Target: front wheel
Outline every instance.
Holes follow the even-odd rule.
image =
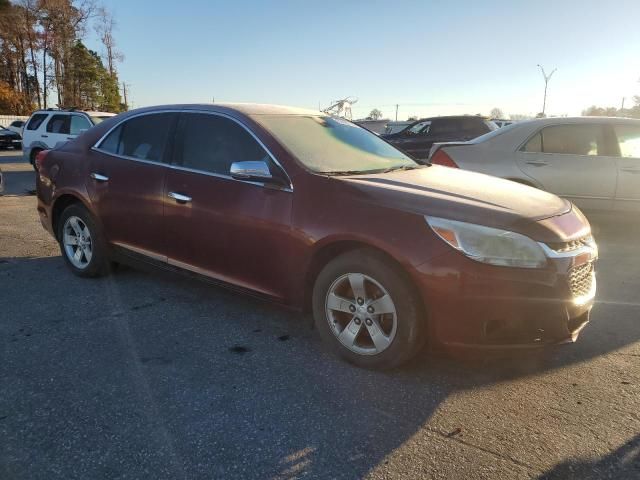
[[[328,263],[318,276],[313,290],[313,310],[315,323],[322,337],[337,354],[351,363],[366,368],[387,369],[396,367],[410,359],[422,344],[422,337],[425,333],[423,316],[419,301],[410,284],[398,267],[376,252],[364,250],[358,250],[343,254]]]
[[[59,221],[58,238],[63,258],[68,266],[76,275],[84,277],[94,277],[102,275],[108,272],[108,262],[106,245],[96,224],[90,213],[82,205],[74,204],[64,210]]]

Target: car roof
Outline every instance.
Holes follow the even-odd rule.
[[[637,119],[625,117],[615,117],[593,116],[578,116],[574,117],[553,117],[543,118],[524,120],[516,123],[523,126],[533,125],[553,125],[563,123],[619,123],[621,122],[636,123],[640,122],[640,119]]]
[[[315,116],[328,114],[315,110],[278,105],[250,103],[209,103],[205,104],[179,104],[159,105],[140,108],[126,113],[137,112],[149,112],[157,110],[197,110],[217,112],[237,112],[246,115],[313,115]]]
[[[423,118],[414,122],[415,123],[426,121],[432,121],[438,119],[438,120],[443,119],[470,119],[468,118],[486,120],[489,118],[484,116],[476,115],[449,115],[447,116],[439,116],[433,117]]]
[[[43,114],[41,113],[47,114],[51,113],[52,114],[65,114],[80,113],[85,114],[91,116],[115,116],[115,113],[98,111],[76,110],[66,110],[52,109],[42,110],[43,109],[33,112],[33,114]]]

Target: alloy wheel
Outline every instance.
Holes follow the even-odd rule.
[[[377,281],[371,277],[360,273],[347,273],[336,279],[329,287],[325,302],[326,317],[332,331],[342,345],[355,353],[363,355],[376,355],[387,349],[394,340],[397,329],[397,317],[396,308],[391,296],[385,288]]]
[[[89,229],[82,219],[76,216],[70,216],[66,221],[63,228],[63,236],[62,241],[65,253],[73,266],[79,269],[85,269],[91,261],[93,250],[93,245],[91,235]]]

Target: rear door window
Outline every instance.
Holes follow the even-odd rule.
[[[26,128],[28,130],[37,130],[44,120],[47,118],[48,114],[34,114],[29,121],[29,122]]]
[[[630,158],[640,158],[640,126],[632,125],[614,125],[614,130],[617,138],[620,154],[621,157]]]
[[[484,122],[484,120],[477,118],[465,118],[460,120],[461,131],[465,136],[469,136],[476,137],[488,132],[491,129]]]
[[[98,149],[107,153],[148,161],[161,162],[165,161],[168,141],[175,114],[171,113],[159,113],[136,117],[126,121],[115,129],[99,144]]]
[[[544,128],[541,131],[541,140],[542,152],[547,153],[589,156],[604,155],[606,150],[603,128],[599,125],[576,125],[557,125]]]
[[[48,122],[45,130],[49,133],[60,134],[70,134],[70,123],[71,115],[53,115]]]
[[[461,128],[459,121],[456,119],[443,119],[437,120],[437,119],[432,122],[430,133],[433,135],[446,135],[454,133],[459,133]]]

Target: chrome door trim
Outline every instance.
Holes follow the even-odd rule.
[[[271,297],[277,297],[277,295],[272,292],[256,288],[256,286],[241,282],[221,274],[217,274],[211,271],[186,263],[176,260],[172,258],[168,258],[167,263],[172,266],[176,267],[196,273],[230,285],[234,285],[245,289],[255,291]]]
[[[146,160],[124,155],[111,153],[101,149],[99,145],[104,141],[106,137],[125,122],[134,118],[149,115],[167,113],[195,113],[212,115],[222,117],[231,120],[240,126],[254,138],[254,139],[267,153],[273,162],[282,170],[286,177],[289,185],[280,190],[293,193],[293,186],[291,178],[286,170],[269,149],[255,134],[252,130],[243,123],[230,115],[225,113],[199,109],[164,109],[145,112],[141,112],[122,119],[108,130],[90,149],[103,154],[127,160],[156,165],[164,166],[173,169],[181,170],[198,173],[239,182],[246,183],[267,188],[274,188],[271,184],[265,185],[265,182],[252,182],[234,178],[229,175],[219,174],[166,163]]]
[[[148,250],[137,247],[121,242],[110,242],[116,246],[133,252],[153,259],[165,263],[169,262],[167,257]]]

